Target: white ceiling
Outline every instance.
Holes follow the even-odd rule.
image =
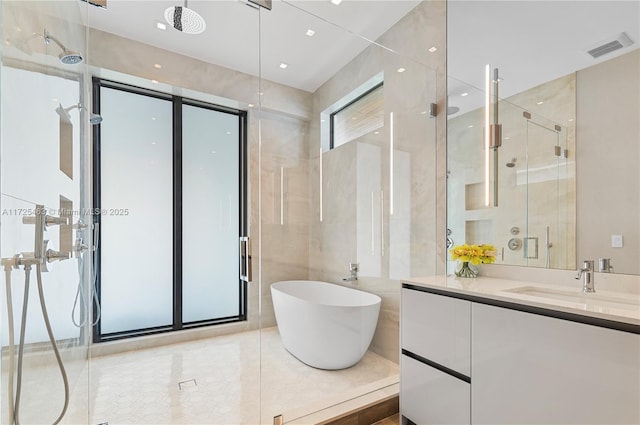
[[[164,22],[163,12],[167,7],[184,4],[180,1],[153,1],[109,0],[107,9],[89,7],[88,23],[91,27],[198,59],[257,76],[261,67],[263,78],[308,91],[313,92],[368,45],[365,39],[375,40],[417,5],[421,0],[391,0],[381,1],[343,0],[340,5],[334,5],[328,0],[273,0],[273,10],[258,11],[240,0],[190,0],[187,6],[198,12],[208,24],[204,33],[197,35],[183,34],[169,26],[166,31],[157,30],[154,21]],[[312,38],[304,34],[309,28],[316,31]],[[279,67],[281,61],[289,64],[285,70]]]
[[[165,32],[155,29],[154,21],[164,22],[163,11],[182,1],[130,0],[109,0],[107,10],[90,7],[88,23],[92,27],[243,72],[258,75],[260,69],[264,78],[290,86],[313,92],[368,45],[366,39],[375,40],[417,5],[421,0],[343,0],[339,7],[326,0],[273,0],[273,10],[259,12],[239,0],[190,0],[188,5],[203,16],[207,23],[207,30],[199,35],[183,34],[169,27]],[[501,77],[500,94],[503,98],[635,49],[640,45],[640,0],[615,1],[611,0],[534,1],[514,0],[450,0],[448,4],[448,64],[450,104],[461,107],[461,112],[476,106],[474,96],[459,97],[462,92],[474,93],[474,88],[483,88],[484,66],[488,63],[499,68]],[[633,45],[596,60],[587,54],[586,50],[599,42],[624,31],[634,41]],[[305,36],[307,29],[317,31],[313,37]],[[279,69],[280,62],[288,63],[287,69]]]
[[[484,70],[486,63],[498,68],[502,79],[500,85],[500,97],[505,98],[551,80],[594,65],[628,52],[640,46],[640,0],[616,1],[609,0],[567,1],[471,1],[458,0],[448,2],[448,80],[449,105],[461,107],[460,113],[482,106],[482,94],[480,89],[484,87]],[[586,51],[600,42],[624,31],[634,41],[633,45],[594,60]],[[459,95],[466,92],[470,95],[463,97]]]

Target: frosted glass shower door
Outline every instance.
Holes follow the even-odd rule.
[[[241,217],[240,204],[240,146],[239,142],[240,119],[238,115],[197,106],[183,105],[182,160],[182,248],[183,252],[182,261],[182,296],[183,319],[185,323],[221,318],[236,318],[242,314],[240,299],[243,295],[239,275],[240,268],[238,250]]]
[[[172,101],[105,87],[100,92],[101,110],[105,119],[101,125],[100,160],[100,216],[100,259],[100,294],[102,313],[100,324],[102,335],[171,325],[173,321],[172,298],[173,294],[172,181],[173,148],[172,143]]]

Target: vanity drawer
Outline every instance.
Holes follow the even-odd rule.
[[[470,377],[471,302],[411,289],[402,288],[401,343],[402,348],[435,363]]]
[[[403,354],[401,360],[400,396],[401,414],[414,423],[419,425],[430,424],[470,424],[470,395],[471,391],[470,384]]]

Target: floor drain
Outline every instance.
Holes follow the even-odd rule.
[[[179,389],[182,390],[187,388],[196,387],[197,385],[197,383],[195,379],[189,379],[191,380],[187,380],[179,382],[178,385]]]

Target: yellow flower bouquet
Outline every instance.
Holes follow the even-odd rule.
[[[460,268],[455,271],[456,276],[461,277],[477,277],[478,273],[477,268],[469,266],[483,263],[488,264],[495,262],[496,248],[492,245],[488,244],[472,245],[464,244],[453,247],[450,251],[452,261],[453,260],[459,260],[462,264]]]

